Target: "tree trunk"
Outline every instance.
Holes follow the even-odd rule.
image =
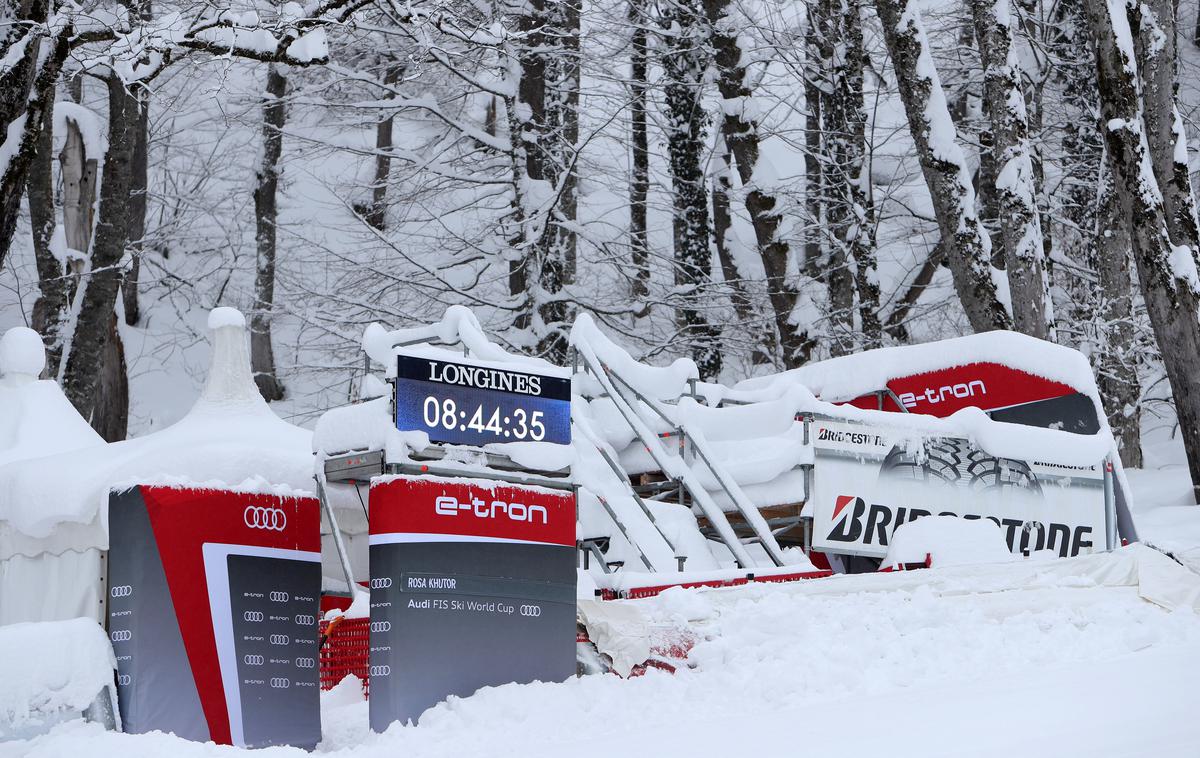
[[[732,225],[732,218],[730,209],[731,179],[731,155],[727,145],[722,137],[718,136],[717,147],[714,157],[715,168],[712,179],[712,200],[714,239],[718,259],[725,284],[729,288],[731,303],[740,324],[747,325],[754,319],[754,312],[750,299],[745,290],[743,280],[729,247],[728,235]]]
[[[846,234],[847,254],[854,267],[862,341],[866,350],[882,346],[882,327],[880,319],[880,290],[878,284],[874,209],[866,133],[867,117],[865,105],[865,66],[869,63],[864,44],[861,19],[861,0],[839,0],[839,13],[842,19],[846,61],[836,82],[835,94],[842,102],[846,134],[844,149],[845,170],[850,190],[850,217]]]
[[[376,127],[375,166],[372,188],[372,200],[366,216],[366,221],[376,229],[383,230],[386,226],[387,195],[391,160],[390,152],[393,146],[393,136],[394,114],[389,113],[386,118],[380,120]],[[389,62],[384,75],[384,85],[395,85],[405,71],[405,66],[394,62]],[[393,100],[396,94],[389,89],[384,96],[386,100]]]
[[[680,0],[663,7],[663,28],[662,64],[665,78],[666,122],[674,215],[675,281],[680,294],[678,310],[684,336],[692,345],[693,356],[703,377],[714,377],[719,374],[722,360],[719,344],[719,328],[709,321],[705,286],[709,281],[711,266],[710,238],[711,234],[706,183],[702,161],[705,151],[705,113],[702,101],[704,76],[708,61],[706,33],[698,0]]]
[[[959,299],[973,329],[978,332],[1011,327],[1012,321],[999,299],[990,261],[991,243],[976,214],[974,191],[929,48],[928,41],[914,0],[876,0],[876,6],[921,166],[931,197],[942,239],[947,244],[947,258]]]
[[[39,133],[34,154],[29,167],[27,193],[32,232],[35,261],[39,284],[39,295],[33,307],[31,326],[42,336],[47,348],[46,376],[56,376],[60,341],[59,330],[68,300],[68,286],[61,261],[50,248],[56,221],[54,190],[52,129],[42,129]],[[47,102],[52,103],[52,94],[43,94]],[[50,112],[47,116],[48,123],[52,120]]]
[[[111,356],[109,349],[110,339],[116,333],[111,324],[121,280],[120,264],[127,241],[127,204],[130,186],[130,165],[132,156],[134,115],[126,111],[129,99],[121,79],[114,72],[106,80],[109,104],[108,146],[101,182],[99,211],[89,268],[81,278],[75,298],[75,327],[69,341],[64,347],[62,381],[64,394],[96,429],[114,429],[124,425],[104,417],[109,412],[120,415],[122,403],[107,395],[103,407],[98,402],[106,352]]]
[[[1147,0],[1136,15],[1130,14],[1130,22],[1135,34],[1135,47],[1141,72],[1144,120],[1150,157],[1162,194],[1168,234],[1173,244],[1191,249],[1196,266],[1200,264],[1196,257],[1200,247],[1200,231],[1195,200],[1190,182],[1187,140],[1178,106],[1177,53],[1176,36],[1177,32],[1175,0]]]
[[[26,188],[28,169],[37,149],[39,136],[49,123],[47,115],[52,108],[54,89],[53,85],[70,50],[69,41],[75,30],[66,23],[51,36],[46,34],[47,3],[43,0],[35,0],[22,6],[17,17],[29,27],[24,33],[15,35],[16,41],[3,51],[10,56],[19,50],[20,57],[0,73],[0,157],[0,202],[0,268],[4,265],[14,234],[21,200]]]
[[[805,169],[804,192],[807,228],[804,235],[804,256],[803,269],[812,280],[820,279],[823,257],[823,174],[821,160],[823,153],[821,126],[821,109],[822,101],[820,85],[824,75],[820,57],[819,20],[810,17],[806,35],[804,88],[805,100]],[[810,15],[814,9],[819,13],[822,7],[819,1],[809,4]]]
[[[760,149],[758,117],[752,106],[753,93],[748,80],[746,66],[748,58],[738,42],[739,25],[729,14],[731,0],[705,0],[705,10],[711,30],[711,45],[714,51],[718,86],[723,102],[721,130],[724,143],[733,156],[745,195],[745,205],[755,233],[757,250],[766,274],[766,286],[784,367],[793,368],[807,361],[811,347],[806,330],[792,321],[798,297],[795,287],[787,275],[791,252],[787,241],[780,236],[779,229],[782,219],[775,187],[770,185],[766,172],[757,172]]]
[[[255,194],[257,263],[255,285],[255,304],[250,327],[251,367],[260,394],[269,402],[282,399],[285,391],[277,376],[272,340],[272,324],[276,271],[279,165],[282,150],[283,132],[286,117],[285,98],[287,79],[278,66],[271,64],[267,70],[266,96],[263,105],[262,128],[263,150],[257,173]]]
[[[148,201],[148,156],[149,94],[145,87],[139,85],[132,88],[127,107],[133,122],[133,142],[130,167],[130,194],[127,205],[127,232],[130,251],[130,261],[122,282],[122,294],[125,324],[136,325],[140,320],[140,307],[138,293],[141,259],[145,250],[144,242]]]
[[[1200,281],[1195,266],[1196,249],[1173,245],[1159,185],[1152,168],[1139,91],[1130,19],[1139,12],[1115,1],[1111,6],[1104,0],[1086,0],[1087,13],[1096,48],[1102,124],[1123,218],[1129,219],[1133,253],[1143,297],[1171,387],[1195,495],[1200,494]]]
[[[997,170],[994,187],[997,192],[1001,244],[1010,290],[1014,326],[1018,331],[1043,339],[1050,338],[1049,288],[1043,265],[1043,237],[1036,200],[1039,190],[1034,172],[1020,71],[1015,44],[1010,0],[970,0],[984,72],[985,98],[991,121],[991,153]]]
[[[647,199],[649,191],[649,152],[647,106],[649,50],[647,25],[648,21],[643,11],[642,0],[629,0],[629,21],[632,27],[631,52],[631,93],[630,110],[632,147],[630,193],[630,242],[633,271],[631,294],[634,299],[637,313],[642,314],[649,305],[642,305],[649,292],[648,286],[650,277],[647,223]]]
[[[1112,185],[1111,173],[1106,171],[1101,188],[1101,224],[1097,236],[1095,262],[1099,280],[1099,306],[1097,314],[1101,329],[1098,341],[1096,367],[1098,386],[1123,464],[1128,467],[1142,467],[1141,430],[1141,388],[1136,366],[1130,251],[1130,237],[1126,220],[1122,215],[1120,203]]]

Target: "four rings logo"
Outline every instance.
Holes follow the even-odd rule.
[[[310,657],[303,657],[295,659],[295,665],[297,668],[310,669],[315,667],[315,659]]]
[[[270,679],[270,686],[273,688],[285,689],[290,687],[290,680],[282,677],[275,677]]]
[[[260,611],[244,611],[244,620],[248,622],[260,622],[264,620],[264,614]]]
[[[129,641],[132,637],[132,632],[129,630],[115,630],[110,633],[111,641],[118,642]]]
[[[119,674],[117,677],[117,682],[118,686],[129,686],[132,682],[132,678],[130,674]]]
[[[264,664],[265,660],[264,656],[259,654],[248,654],[244,656],[244,663],[249,666],[260,666]]]
[[[295,624],[300,625],[309,626],[315,624],[315,617],[311,615],[300,614],[295,616]]]
[[[391,625],[389,621],[375,621],[370,623],[370,633],[381,633],[390,631]]]
[[[369,673],[370,677],[378,677],[390,675],[390,665],[376,665],[370,666]]]
[[[110,596],[114,598],[123,597],[128,597],[132,595],[133,590],[131,585],[120,585],[114,586],[110,589]]]
[[[272,602],[288,602],[290,597],[287,592],[279,591],[271,591],[268,596]]]
[[[392,586],[392,579],[389,577],[383,577],[381,578],[372,578],[370,581],[370,589],[385,589]]]
[[[254,506],[248,506],[244,512],[244,523],[251,528],[278,531],[284,531],[287,522],[285,513],[282,509]]]
[[[288,635],[278,634],[272,634],[270,637],[270,644],[275,645],[287,645],[290,643],[290,639]]]

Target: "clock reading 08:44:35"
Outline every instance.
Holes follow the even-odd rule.
[[[546,435],[542,411],[528,411],[523,408],[514,408],[507,414],[502,414],[500,408],[487,409],[483,404],[476,404],[473,408],[467,407],[460,408],[453,398],[427,396],[423,402],[423,421],[426,427],[433,429],[441,428],[450,431],[474,431],[481,434],[490,433],[500,437],[516,440],[542,441]]]

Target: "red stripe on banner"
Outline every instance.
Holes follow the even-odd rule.
[[[292,498],[214,490],[184,489],[142,486],[141,491],[158,546],[175,613],[212,740],[219,744],[231,744],[230,725],[218,660],[202,548],[206,542],[319,552],[320,548],[319,526],[320,518],[319,502],[312,498]],[[272,529],[250,526],[262,514],[283,511],[286,522],[271,522]]]
[[[1070,395],[1082,390],[995,362],[977,362],[888,380],[887,386],[910,412],[945,417],[967,407],[977,407],[987,411]],[[848,404],[865,409],[879,409],[879,401],[875,393],[851,400]],[[900,406],[891,397],[884,397],[882,411],[901,411]]]
[[[372,482],[370,493],[370,535],[397,534],[435,534],[504,539],[575,546],[575,502],[573,494],[557,492],[541,488],[496,483],[468,482],[431,477],[398,476]]]

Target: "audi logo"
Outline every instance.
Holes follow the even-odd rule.
[[[300,614],[295,617],[295,623],[299,625],[308,626],[316,623],[315,616],[311,615]]]
[[[120,585],[114,586],[110,589],[110,596],[114,598],[123,597],[128,597],[132,595],[133,589],[131,585]]]
[[[114,642],[130,641],[132,637],[132,632],[129,630],[115,630],[110,633],[110,639]]]
[[[290,680],[282,677],[275,677],[270,679],[270,686],[273,688],[284,689],[290,687]]]
[[[522,605],[520,608],[520,615],[526,617],[540,617],[542,610],[541,606],[533,605]]]
[[[303,657],[295,659],[295,665],[297,668],[310,669],[315,667],[315,659],[308,657]]]
[[[244,620],[248,622],[260,622],[264,620],[264,614],[260,611],[244,611]]]
[[[277,591],[272,591],[269,595],[271,601],[276,602],[287,602],[290,597],[287,592]]]
[[[132,683],[132,678],[130,674],[119,674],[117,677],[117,682],[118,686],[128,686]]]
[[[282,509],[254,506],[248,506],[244,512],[244,523],[251,528],[278,531],[284,531],[287,522],[285,513]]]
[[[287,635],[279,634],[272,634],[270,637],[270,644],[275,645],[289,645],[290,639]]]
[[[370,627],[370,633],[381,633],[390,631],[391,625],[389,621],[377,621],[375,622],[371,622]]]
[[[384,577],[382,578],[374,578],[370,580],[370,589],[384,589],[392,587],[392,579],[389,577]]]
[[[259,666],[264,664],[265,660],[264,656],[259,654],[248,654],[244,656],[244,663],[249,666]]]
[[[390,676],[390,665],[374,665],[370,666],[369,675],[372,677]]]

